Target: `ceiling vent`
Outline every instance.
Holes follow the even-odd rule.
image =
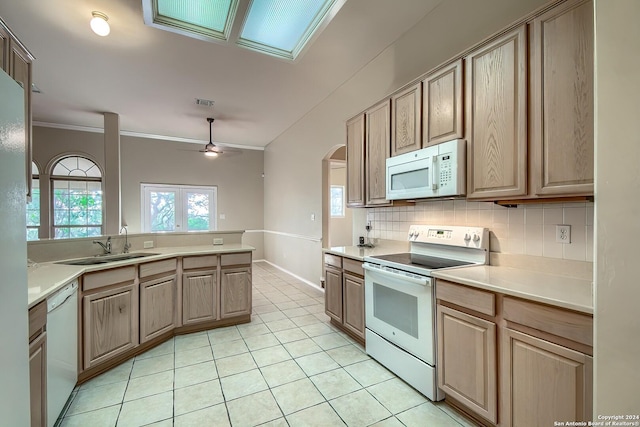
[[[204,106],[207,107],[211,107],[214,105],[215,101],[203,99],[196,98],[196,105]]]

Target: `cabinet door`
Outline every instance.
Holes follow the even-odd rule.
[[[347,153],[346,157],[347,165],[347,205],[351,207],[360,207],[365,205],[365,147],[364,143],[365,133],[365,118],[363,113],[347,122],[346,128],[347,132],[347,139],[346,143]]]
[[[343,293],[344,299],[344,326],[349,330],[364,340],[365,334],[365,310],[364,281],[362,278],[346,273],[345,272],[344,277]]]
[[[221,269],[220,296],[220,319],[251,314],[252,300],[252,290],[251,267],[241,268]]]
[[[26,174],[27,194],[28,200],[31,200],[32,178],[31,180],[32,170],[32,118],[31,96],[32,92],[31,88],[32,84],[32,63],[29,55],[13,38],[10,43],[10,55],[9,62],[10,74],[13,79],[23,86],[24,90],[25,122],[25,138]]]
[[[175,308],[176,276],[173,275],[140,283],[140,342],[142,343],[154,338],[159,335],[171,330],[175,327]]]
[[[84,360],[84,368],[88,369],[132,348],[138,345],[139,316],[138,307],[138,290],[137,285],[132,284],[109,290],[83,296],[84,320],[83,324]]]
[[[389,202],[386,198],[386,160],[389,156],[390,138],[390,106],[389,99],[371,108],[365,113],[366,119],[366,173],[366,206],[389,204]]]
[[[422,106],[421,93],[421,83],[419,83],[392,96],[392,123],[391,146],[391,156],[394,156],[422,148],[422,141],[420,137],[421,127],[421,110]]]
[[[465,67],[466,81],[466,133],[470,146],[468,154],[468,198],[476,199],[480,198],[493,199],[526,195],[527,153],[527,111],[526,28],[524,25],[489,44],[471,53],[466,59]]]
[[[325,310],[326,314],[339,323],[343,323],[343,293],[342,274],[341,270],[335,269],[326,265],[325,266]]]
[[[4,70],[8,75],[8,67],[9,67],[8,63],[9,41],[9,36],[8,32],[4,29],[2,25],[0,25],[0,69]]]
[[[423,147],[463,137],[463,102],[462,79],[463,63],[461,59],[428,76],[423,82]]]
[[[533,121],[532,130],[533,180],[536,194],[569,196],[574,195],[593,194],[594,170],[594,69],[593,58],[594,46],[593,1],[568,1],[533,20],[531,51],[533,55],[531,64]]]
[[[445,306],[437,305],[438,347],[438,363],[437,367],[438,385],[446,394],[452,396],[470,410],[493,423],[497,422],[497,364],[496,327],[495,323],[463,313]]]
[[[208,271],[192,272],[183,274],[183,325],[194,324],[209,321],[217,320],[217,271]]]
[[[500,417],[505,426],[533,426],[552,425],[559,420],[586,421],[592,419],[592,358],[576,351],[506,328],[503,333],[502,352],[502,369],[501,376],[503,384],[501,391],[504,414]]]
[[[46,332],[44,332],[29,344],[29,359],[30,381],[30,403],[31,427],[47,427],[47,411],[46,388]]]

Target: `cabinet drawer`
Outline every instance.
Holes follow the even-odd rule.
[[[167,272],[174,272],[176,269],[176,259],[170,259],[153,262],[145,263],[140,265],[139,277],[142,278],[151,276]]]
[[[35,306],[29,309],[29,334],[30,342],[32,337],[38,333],[43,330],[46,324],[47,310],[47,305],[46,300],[39,303]]]
[[[107,270],[99,272],[84,274],[82,282],[83,291],[87,291],[115,284],[134,281],[136,274],[135,266],[131,265],[125,267]]]
[[[344,258],[343,261],[343,267],[344,271],[352,273],[363,277],[364,275],[364,270],[362,266],[362,262],[346,258]]]
[[[183,270],[201,268],[216,267],[218,264],[218,255],[208,255],[204,256],[183,257]]]
[[[342,268],[342,257],[330,254],[325,254],[324,257],[324,263],[338,268]]]
[[[542,331],[586,345],[593,346],[593,320],[591,316],[581,314],[553,307],[538,304],[509,297],[505,297],[503,301],[503,311],[505,320],[509,321]]]
[[[471,310],[491,316],[495,316],[495,297],[492,293],[475,289],[470,287],[464,286],[441,280],[436,280],[436,298],[441,300],[446,301]]]
[[[251,252],[247,252],[243,253],[223,254],[221,256],[221,266],[240,265],[251,265]]]

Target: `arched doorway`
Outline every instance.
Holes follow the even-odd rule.
[[[336,145],[326,154],[322,161],[322,216],[323,220],[322,227],[322,238],[324,247],[349,246],[353,244],[352,222],[352,210],[346,206],[346,145]]]

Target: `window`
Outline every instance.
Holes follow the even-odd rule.
[[[27,204],[26,215],[26,223],[27,227],[26,234],[27,241],[35,240],[39,240],[40,212],[40,197],[39,174],[39,169],[35,162],[32,162],[32,197],[31,202]]]
[[[168,232],[191,231],[203,231],[216,230],[217,188],[213,186],[195,186],[152,184],[141,184],[142,208],[142,223],[144,232]]]
[[[92,161],[86,158],[78,156],[69,156],[61,159],[54,165],[51,175],[51,184],[53,196],[53,238],[70,238],[98,236],[102,234],[103,213],[102,188],[102,174],[98,166]]]
[[[344,186],[331,185],[330,194],[330,213],[331,217],[344,217],[345,215]]]

